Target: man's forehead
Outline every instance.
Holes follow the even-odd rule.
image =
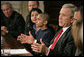
[[[61,10],[67,11],[71,11],[71,9],[69,8],[61,8]]]
[[[11,8],[9,5],[5,4],[0,7],[2,8]]]
[[[61,8],[60,13],[67,13],[65,14],[71,13],[71,9],[69,8]]]
[[[2,7],[7,6],[5,7],[10,7],[6,4],[3,4]]]
[[[11,8],[7,5],[4,5],[3,4],[2,9],[4,9]]]

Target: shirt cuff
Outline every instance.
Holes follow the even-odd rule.
[[[48,53],[45,55],[48,56],[49,55],[50,49],[49,47],[48,49]]]
[[[45,55],[48,56],[49,55],[50,49],[52,45],[50,45],[48,49],[48,53]]]
[[[37,40],[35,40],[34,43],[37,43]]]

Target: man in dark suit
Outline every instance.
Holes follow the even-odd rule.
[[[75,54],[76,47],[75,46],[73,38],[71,32],[71,25],[73,21],[73,18],[76,7],[72,4],[64,4],[61,9],[59,17],[59,26],[64,27],[58,32],[57,32],[55,36],[51,42],[51,45],[49,47],[45,47],[47,46],[43,43],[42,39],[40,39],[41,44],[35,43],[33,43],[33,45],[31,47],[33,51],[44,54],[50,56],[74,56]]]
[[[12,4],[8,3],[9,2],[5,2],[1,4],[1,11],[2,9],[1,18],[1,35],[6,36],[6,35],[10,35],[16,39],[18,35],[21,35],[19,34],[24,33],[25,26],[25,22],[24,19],[21,14],[20,14],[13,9]]]

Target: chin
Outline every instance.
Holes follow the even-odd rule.
[[[61,27],[63,27],[63,25],[61,24],[58,25]]]
[[[31,21],[34,23],[36,23],[36,21]]]

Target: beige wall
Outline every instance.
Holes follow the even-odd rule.
[[[10,2],[13,6],[13,7],[15,10],[16,11],[20,13],[21,14],[23,14],[21,15],[25,18],[23,19],[26,19],[26,17],[28,14],[28,10],[27,1],[1,1],[1,3],[6,2]],[[40,9],[44,12],[44,2],[43,1],[39,1],[40,5]]]

